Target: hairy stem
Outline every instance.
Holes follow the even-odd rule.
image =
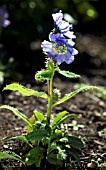
[[[47,117],[47,121],[50,125],[50,121],[52,110],[52,101],[53,103],[52,99],[53,99],[52,86],[53,79],[52,77],[49,81],[48,79],[48,106]]]
[[[49,125],[50,123],[50,121],[52,112],[53,98],[53,80],[55,69],[54,70],[54,65],[51,66],[53,66],[52,69],[52,75],[50,79],[50,80],[47,81],[48,89],[48,102],[47,115],[47,121]]]

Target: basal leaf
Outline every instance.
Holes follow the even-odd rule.
[[[50,140],[51,141],[56,141],[54,142],[58,141],[60,141],[58,140],[62,138],[62,130],[56,129],[55,132],[51,133]]]
[[[36,148],[32,148],[29,152],[28,154],[25,162],[27,166],[34,164],[37,166],[35,167],[40,167],[41,161],[43,158],[43,154],[45,150],[43,149],[45,148],[38,147],[34,147]]]
[[[47,155],[47,161],[51,164],[58,165],[62,165],[63,161],[64,160],[58,159],[58,154],[50,153],[52,154]]]
[[[0,109],[7,109],[11,110],[14,114],[23,120],[28,126],[32,127],[32,126],[29,121],[27,117],[15,108],[12,107],[7,105],[2,105],[1,107],[0,105]]]
[[[2,90],[8,90],[17,91],[21,93],[22,95],[29,96],[34,96],[43,98],[47,98],[47,94],[44,92],[40,92],[30,89],[27,88],[17,83],[13,83],[11,84],[10,84],[3,88],[5,89]]]
[[[34,114],[38,120],[39,121],[41,122],[45,120],[45,118],[43,114],[35,110],[34,111],[33,110]]]
[[[4,138],[4,141],[9,140],[13,140],[17,139],[22,141],[26,143],[31,147],[33,146],[28,142],[28,141],[24,135],[22,136],[16,136],[8,137]]]
[[[22,158],[18,155],[12,152],[0,152],[0,159],[12,159],[20,161],[22,161]]]
[[[61,149],[60,145],[59,147],[54,141],[50,146],[49,151],[47,157],[48,162],[52,164],[58,165],[62,165],[63,160],[65,160],[67,155],[66,156],[65,150]]]
[[[84,147],[84,145],[80,138],[73,136],[68,136],[68,140],[70,145],[74,148],[79,149]]]
[[[75,160],[79,161],[80,159],[80,157],[78,153],[78,150],[74,148],[71,148],[70,153],[73,157]]]
[[[41,122],[36,122],[33,128],[33,131],[26,135],[26,139],[29,141],[40,141],[44,138],[48,136],[48,132],[45,127],[47,125],[43,124],[39,123]]]
[[[54,119],[52,123],[52,128],[59,120],[60,122],[61,118],[67,114],[69,114],[69,112],[65,111],[61,111],[63,112],[59,112]]]
[[[53,107],[62,103],[70,99],[79,93],[85,91],[91,91],[95,90],[99,91],[99,88],[95,86],[86,86],[82,87],[68,94],[67,94],[61,99],[53,105]]]

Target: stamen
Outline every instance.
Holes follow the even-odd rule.
[[[54,43],[53,46],[53,50],[58,54],[62,55],[67,53],[67,48],[66,44],[58,43]]]

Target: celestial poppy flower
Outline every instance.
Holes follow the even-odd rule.
[[[69,38],[76,38],[76,35],[75,37],[74,32],[70,31],[73,27],[71,23],[71,25],[67,22],[63,20],[63,15],[61,9],[58,13],[52,14],[52,15],[54,22],[54,27],[57,29],[59,29],[57,30],[65,36]]]
[[[43,41],[41,46],[43,49],[43,51],[47,53],[47,54],[50,58],[54,58],[59,66],[62,62],[66,62],[68,64],[72,63],[74,60],[74,55],[78,54],[78,51],[77,50],[73,48],[74,42],[73,43],[72,39],[67,39],[63,36],[64,35],[59,33],[55,34],[52,32],[51,34],[50,32],[49,38],[51,42],[45,40]]]

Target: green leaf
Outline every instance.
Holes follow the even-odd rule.
[[[80,138],[73,136],[68,136],[68,140],[70,145],[74,148],[79,149],[84,147],[84,145]]]
[[[24,135],[22,136],[17,136],[7,137],[3,139],[4,141],[17,139],[22,141],[26,143],[31,147],[33,147],[28,141]]]
[[[35,78],[37,81],[41,81],[41,82],[46,80],[50,80],[52,76],[52,71],[50,70],[41,70],[43,71],[39,71],[35,76]]]
[[[31,132],[32,130],[33,125],[35,124],[35,116],[33,114],[30,119],[29,120],[29,121],[32,126],[32,127],[28,126],[27,131],[27,133]]]
[[[104,100],[106,100],[106,86],[98,86],[98,90],[96,94],[98,97]],[[76,89],[83,87],[88,85],[87,84],[81,83],[76,83],[74,86],[75,90]]]
[[[60,140],[60,139],[62,136],[62,131],[57,129],[56,128],[55,132],[52,133],[50,137],[50,141],[55,141],[55,142]]]
[[[59,126],[65,122],[67,120],[75,118],[78,118],[78,116],[74,114],[69,114],[71,115],[68,115],[64,117],[55,124],[52,126],[52,130],[53,130],[58,126]]]
[[[97,96],[102,99],[105,100],[106,100],[106,85],[105,87],[101,86],[99,86],[99,91],[97,92]]]
[[[73,157],[75,160],[79,161],[80,159],[78,152],[78,150],[74,148],[71,148],[70,153]]]
[[[34,164],[37,166],[35,167],[40,167],[41,161],[43,158],[43,153],[45,152],[44,148],[38,147],[34,147],[36,148],[32,148],[29,152],[27,156],[26,161],[25,161],[27,166]]]
[[[12,159],[20,161],[22,161],[22,158],[18,155],[12,152],[0,152],[0,159]]]
[[[59,140],[59,141],[63,143],[68,143],[68,138],[66,137],[64,137]]]
[[[59,147],[61,146],[58,146],[54,141],[50,146],[49,151],[47,157],[48,162],[52,164],[58,165],[62,165],[63,161],[64,159],[65,161],[67,154],[66,156],[65,150],[63,150]]]
[[[43,120],[44,122],[45,118],[43,114],[35,110],[33,111],[35,116],[37,117],[38,121],[42,122]]]
[[[41,122],[36,122],[33,128],[33,131],[26,135],[26,139],[29,141],[35,140],[33,141],[39,141],[43,140],[44,137],[48,137],[48,130],[46,130],[46,125],[44,124],[39,123]]]
[[[82,87],[68,94],[67,94],[61,99],[52,106],[55,107],[55,106],[60,104],[70,99],[76,95],[81,92],[87,91],[91,91],[95,90],[99,91],[99,88],[95,86],[87,86],[89,85]]]
[[[62,75],[69,78],[80,78],[80,75],[75,74],[75,73],[63,70],[60,70],[59,66],[58,68],[57,66],[56,71],[57,71]]]
[[[52,127],[57,124],[57,122],[61,120],[64,115],[65,117],[65,115],[70,113],[66,111],[62,111],[61,113],[60,111],[54,119],[52,123]]]
[[[17,91],[21,93],[22,95],[29,96],[35,96],[45,98],[47,98],[47,94],[44,92],[40,92],[30,89],[27,88],[17,83],[13,83],[11,84],[10,84],[3,88],[5,89],[2,90],[8,90]]]
[[[23,120],[28,126],[32,127],[32,126],[29,121],[27,117],[23,114],[17,110],[17,109],[7,105],[2,105],[1,107],[0,105],[0,109],[7,109],[11,110],[14,114]]]

